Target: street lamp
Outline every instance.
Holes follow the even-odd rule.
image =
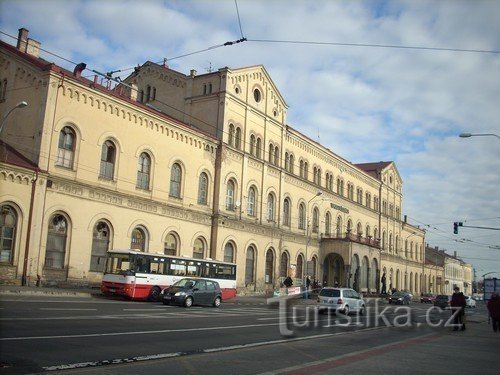
[[[496,134],[490,133],[475,134],[469,133],[462,133],[458,135],[460,136],[458,137],[463,138],[468,138],[476,136],[491,136],[496,137],[500,139],[500,136]]]
[[[308,250],[309,238],[310,240],[309,233],[309,205],[312,200],[322,195],[322,191],[318,191],[307,203],[306,212],[306,238],[305,257],[305,261],[304,263],[305,267],[303,267],[303,284],[305,287],[305,291],[304,298],[308,300],[308,292],[306,279],[307,275],[307,268]]]
[[[18,108],[23,108],[27,106],[29,104],[25,101],[22,101],[18,103],[17,102],[16,106],[9,110],[2,120],[2,122],[0,126],[0,136],[5,124],[8,117],[12,112]]]

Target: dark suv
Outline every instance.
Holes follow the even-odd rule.
[[[171,304],[182,305],[188,308],[194,304],[203,305],[211,305],[215,307],[219,307],[222,299],[222,294],[218,282],[212,280],[195,278],[185,278],[178,281],[169,287],[165,288],[161,293],[161,301],[166,305]]]
[[[434,303],[433,305],[442,309],[446,309],[449,308],[450,304],[449,303],[450,297],[447,295],[437,295],[434,301]]]

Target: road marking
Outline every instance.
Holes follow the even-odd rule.
[[[56,371],[79,368],[104,366],[105,365],[136,362],[150,360],[165,358],[170,358],[190,355],[195,354],[212,353],[229,351],[248,348],[256,347],[301,341],[351,334],[356,334],[360,332],[364,332],[379,329],[382,327],[377,327],[375,328],[368,328],[363,330],[343,332],[332,333],[301,337],[264,341],[246,344],[241,344],[230,346],[204,349],[193,352],[182,352],[164,353],[145,356],[139,356],[130,358],[106,360],[102,361],[67,364],[42,367],[46,371]]]
[[[97,309],[93,308],[39,308],[39,310],[58,311],[97,311]]]

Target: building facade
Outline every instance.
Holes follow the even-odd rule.
[[[299,285],[306,274],[324,284],[349,286],[366,293],[395,289],[419,293],[427,289],[428,274],[435,270],[425,264],[425,231],[403,220],[403,182],[394,162],[353,164],[294,129],[286,121],[288,106],[263,65],[234,69],[226,68],[199,76],[193,69],[188,76],[149,61],[136,69],[123,83],[112,88],[82,77],[83,63],[70,72],[38,57],[39,43],[29,40],[27,30],[20,29],[17,47],[1,42],[0,77],[2,97],[0,108],[3,114],[23,99],[30,105],[12,112],[1,135],[3,143],[0,202],[4,235],[1,267],[3,283],[28,283],[39,276],[48,284],[92,284],[100,282],[106,250],[112,248],[132,248],[144,251],[232,261],[238,265],[237,285],[240,293],[265,293],[279,287],[282,278],[290,274]]]

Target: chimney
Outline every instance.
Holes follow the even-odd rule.
[[[17,49],[22,52],[33,56],[38,58],[40,54],[40,49],[41,43],[32,39],[28,38],[29,31],[25,28],[20,28],[19,30],[17,44]]]
[[[18,33],[17,48],[19,50],[22,52],[26,52],[27,42],[29,32],[30,31],[24,28],[20,28]]]
[[[192,77],[192,78],[196,76],[197,75],[197,71],[195,69],[191,69],[190,72],[190,77]]]
[[[26,49],[26,53],[28,53],[28,54],[38,58],[40,55],[40,49],[41,43],[32,39],[28,38],[27,46]]]

